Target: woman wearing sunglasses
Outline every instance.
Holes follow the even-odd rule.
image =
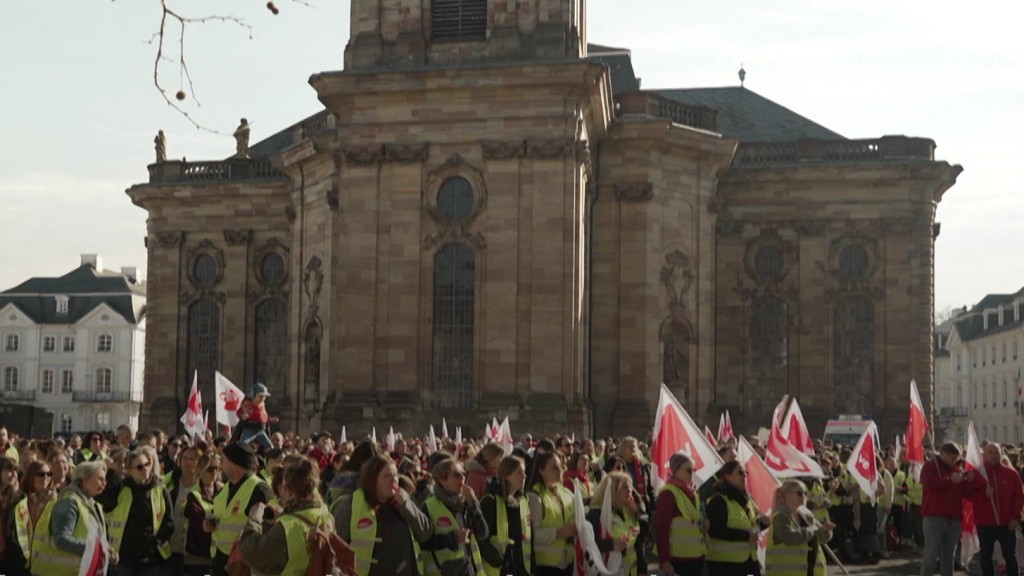
[[[834,525],[829,522],[821,523],[807,507],[808,489],[804,483],[797,480],[787,480],[776,490],[773,508],[774,512],[767,544],[766,559],[766,570],[768,575],[826,576],[827,572],[826,562],[823,547],[831,537]]]
[[[56,494],[52,487],[53,474],[48,463],[39,460],[29,463],[23,482],[25,496],[15,505],[9,525],[13,526],[14,530],[9,531],[6,550],[7,564],[5,574],[13,576],[20,575],[28,575],[28,559],[31,554],[31,544],[35,527],[47,503],[55,499]]]
[[[694,461],[687,455],[681,452],[673,455],[669,461],[670,477],[665,485],[659,490],[656,502],[655,549],[662,572],[665,576],[699,576],[703,573],[705,557],[705,547],[699,501],[694,483]]]
[[[174,531],[172,514],[173,506],[169,494],[153,468],[157,465],[155,451],[151,448],[138,448],[130,453],[126,461],[126,475],[119,486],[114,486],[110,493],[117,495],[115,504],[111,506],[108,498],[104,508],[107,513],[108,536],[111,548],[119,559],[113,571],[113,575],[150,576],[159,576],[171,553],[170,540]]]
[[[759,532],[769,526],[769,520],[761,515],[756,504],[746,490],[747,470],[737,461],[729,461],[719,471],[720,479],[716,486],[716,492],[707,502],[706,513],[709,524],[706,559],[709,571],[716,576],[761,576],[761,566],[757,559],[757,552]]]
[[[201,455],[195,467],[199,478],[192,486],[185,502],[183,514],[186,533],[184,551],[184,573],[193,576],[203,576],[211,573],[211,534],[203,529],[203,520],[213,513],[214,496],[222,489],[221,469],[221,457],[215,453]]]

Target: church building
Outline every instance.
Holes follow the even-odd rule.
[[[830,416],[857,413],[876,419],[886,434],[905,427],[911,378],[932,411],[935,210],[962,168],[934,158],[935,142],[924,137],[847,138],[741,86],[646,91],[634,74],[629,51],[587,43],[585,0],[352,0],[351,29],[342,70],[313,74],[309,82],[325,109],[227,159],[204,162],[168,160],[149,165],[149,181],[128,189],[131,200],[148,212],[148,291],[143,426],[173,429],[184,408],[194,370],[211,406],[215,369],[244,389],[259,380],[270,389],[269,409],[287,430],[367,431],[391,425],[408,435],[420,435],[443,418],[475,435],[491,417],[509,415],[514,432],[645,435],[652,423],[660,385],[664,381],[697,421],[714,421],[728,408],[741,434],[766,426],[782,394],[796,396],[815,435]]]

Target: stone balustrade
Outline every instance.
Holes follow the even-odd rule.
[[[192,183],[215,182],[238,180],[268,180],[287,179],[286,175],[275,168],[269,159],[232,158],[224,161],[203,161],[195,162],[183,160],[174,160],[148,165],[150,184],[187,182]]]
[[[900,136],[886,136],[878,139],[838,140],[803,140],[784,142],[740,142],[732,163],[732,168],[760,167],[780,165],[797,165],[815,163],[845,163],[872,162],[892,160],[918,160],[933,161],[935,145],[931,139]]]
[[[132,392],[116,391],[107,392],[85,391],[74,391],[71,399],[75,402],[105,403],[122,403],[126,402],[141,403],[144,395],[140,389]]]
[[[635,114],[643,114],[671,119],[675,123],[695,128],[711,131],[717,131],[717,118],[718,112],[712,108],[686,104],[665,98],[653,93],[636,91],[623,94],[617,97],[618,114],[622,115]]]

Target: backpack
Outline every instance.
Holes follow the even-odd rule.
[[[306,546],[309,557],[309,563],[305,572],[306,576],[358,576],[355,567],[355,555],[354,550],[325,524],[314,524],[303,516],[294,515],[312,528],[307,533]]]

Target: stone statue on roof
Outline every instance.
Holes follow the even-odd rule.
[[[240,118],[240,124],[235,130],[233,135],[236,140],[236,157],[243,158],[249,158],[249,146],[250,126],[246,118]]]
[[[156,163],[162,163],[167,161],[166,138],[163,131],[159,130],[154,140],[156,157]]]

